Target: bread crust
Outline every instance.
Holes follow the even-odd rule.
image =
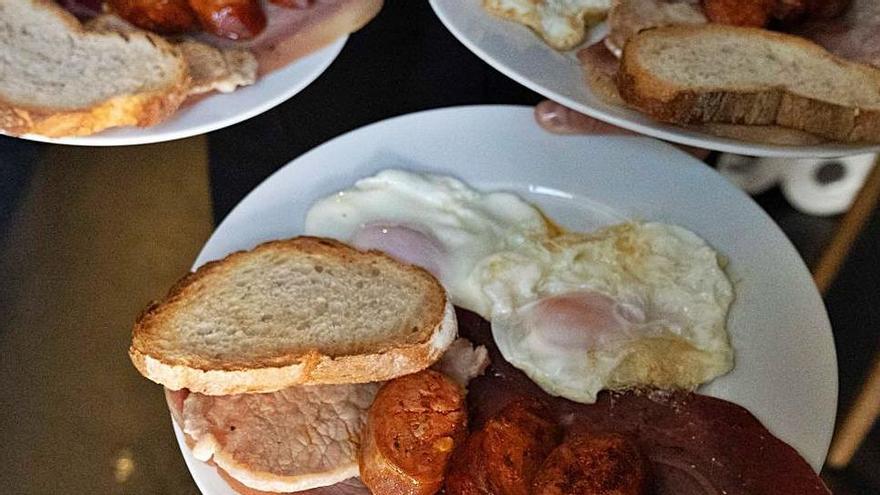
[[[0,98],[0,130],[8,135],[36,134],[53,137],[90,135],[110,127],[125,126],[147,126],[156,124],[175,112],[186,97],[190,81],[185,61],[173,46],[160,37],[147,33],[92,32],[84,28],[74,16],[50,0],[30,0],[34,8],[48,10],[62,22],[74,37],[120,38],[124,43],[134,39],[145,39],[161,53],[176,59],[177,67],[177,77],[161,90],[119,95],[87,108],[73,109],[41,108],[17,104]]]
[[[299,237],[291,239],[266,242],[249,251],[234,252],[222,259],[207,263],[175,284],[163,301],[151,303],[137,319],[133,329],[129,355],[134,365],[144,376],[173,390],[186,389],[207,395],[225,395],[241,393],[266,393],[301,384],[347,384],[383,381],[419,371],[433,364],[457,336],[457,324],[454,310],[443,288],[433,276],[419,267],[400,263],[378,251],[360,251],[334,240],[311,237]],[[173,311],[175,304],[198,295],[198,284],[208,275],[225,269],[250,253],[265,250],[293,250],[297,252],[330,256],[342,262],[362,261],[371,257],[382,258],[422,277],[433,286],[428,307],[438,309],[435,314],[425,314],[427,321],[424,339],[414,344],[395,344],[376,351],[357,354],[329,356],[314,350],[301,354],[287,354],[260,359],[249,359],[246,363],[214,362],[195,356],[179,359],[163,356],[155,344],[159,327],[167,318],[166,311]]]
[[[744,36],[760,36],[774,43],[793,44],[817,57],[824,57],[832,60],[843,69],[865,72],[880,85],[880,70],[840,59],[804,38],[752,28],[708,25],[664,27],[644,31],[635,36],[625,47],[617,76],[617,87],[623,100],[658,120],[679,124],[723,123],[753,125],[775,125],[800,130],[832,140],[846,142],[880,142],[880,110],[851,107],[806,97],[784,88],[768,87],[743,90],[720,88],[707,88],[699,91],[679,87],[654,75],[639,63],[637,52],[641,45],[655,36],[678,37],[685,39],[709,31],[727,31]]]

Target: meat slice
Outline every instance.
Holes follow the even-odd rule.
[[[589,495],[638,495],[646,493],[648,486],[648,462],[636,444],[619,433],[577,435],[567,439],[550,453],[534,478],[532,495],[566,495],[570,494]]]
[[[552,413],[543,402],[532,399],[521,398],[508,404],[496,415],[487,420],[481,428],[471,434],[461,448],[456,451],[451,462],[445,485],[447,495],[493,494],[498,495],[527,495],[534,476],[544,459],[560,440],[560,428],[556,423]]]
[[[471,423],[477,425],[488,422],[509,404],[527,396],[547,404],[549,409],[541,414],[545,421],[559,421],[569,435],[593,435],[601,433],[615,433],[638,439],[639,448],[650,461],[650,494],[655,495],[708,494],[746,495],[763,494],[786,495],[830,495],[829,491],[807,462],[790,446],[774,436],[747,410],[730,402],[697,394],[681,392],[631,391],[624,393],[600,393],[596,404],[580,404],[546,394],[522,372],[505,361],[492,341],[489,323],[474,313],[458,310],[459,335],[487,347],[491,363],[485,374],[469,383],[468,403]],[[471,448],[455,454],[447,481],[447,490],[454,474],[467,477],[469,471],[486,473],[482,465],[490,455]],[[493,492],[462,490],[448,493],[484,494]],[[472,474],[470,487],[480,488]],[[484,443],[475,441],[472,436],[465,444]]]
[[[364,483],[373,493],[392,495],[433,495],[441,488],[449,459],[453,451],[465,439],[467,415],[463,388],[441,373],[432,369],[390,380],[381,388],[370,408],[359,454],[360,474]]]
[[[703,0],[704,13],[711,22],[729,25],[755,27],[765,27],[770,19],[774,9],[775,0]]]
[[[195,457],[203,461],[211,460],[230,476],[247,487],[264,491],[289,492],[330,485],[358,475],[357,452],[368,409],[379,387],[374,384],[302,386],[267,394],[242,394],[223,396],[210,396],[194,393],[188,394],[183,401],[183,431],[193,441],[192,450]],[[179,394],[171,394],[170,400],[179,400]]]
[[[433,368],[449,377],[464,388],[471,380],[483,374],[489,363],[488,352],[484,346],[475,346],[468,339],[458,338],[450,345]]]
[[[612,53],[619,57],[627,40],[640,31],[645,29],[670,25],[689,24],[705,24],[707,20],[700,5],[700,0],[617,0],[608,14],[607,23],[609,32],[605,39],[605,44]]]
[[[842,16],[831,19],[824,19],[803,23],[791,31],[821,45],[836,55],[857,62],[865,63],[880,67],[880,2],[873,0],[854,0]],[[836,0],[829,0],[828,4],[835,4],[825,8],[843,9],[847,3]]]

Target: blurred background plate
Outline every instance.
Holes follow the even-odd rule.
[[[489,14],[482,6],[482,0],[430,0],[430,4],[442,22],[456,38],[475,54],[497,70],[541,95],[605,122],[656,138],[707,149],[752,156],[801,157],[834,157],[880,150],[880,146],[834,144],[807,146],[786,146],[755,143],[720,137],[659,122],[635,110],[607,103],[588,86],[582,67],[576,57],[577,49],[564,52],[555,51],[527,27]],[[592,29],[589,39],[584,46],[603,38],[606,31],[603,24]]]

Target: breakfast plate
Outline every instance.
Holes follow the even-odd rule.
[[[155,143],[185,138],[206,133],[238,123],[260,114],[284,102],[304,89],[327,69],[341,51],[348,37],[344,36],[327,46],[267,75],[262,76],[252,85],[239,88],[230,93],[212,93],[192,103],[186,103],[166,121],[154,126],[145,128],[122,128],[110,129],[90,136],[52,138],[33,134],[22,135],[24,139],[57,144],[89,146],[117,146]]]
[[[475,54],[497,70],[541,95],[599,120],[642,134],[669,141],[707,149],[752,156],[797,157],[831,157],[871,152],[880,149],[879,146],[835,144],[825,144],[802,146],[789,146],[764,144],[719,137],[685,128],[661,123],[635,110],[608,103],[587,85],[583,69],[576,56],[578,49],[561,52],[552,48],[531,30],[519,24],[496,17],[484,9],[481,0],[430,0],[430,4],[441,21],[457,39]],[[606,34],[605,26],[601,24],[591,30],[583,47],[601,40]]]
[[[801,258],[785,235],[749,197],[704,164],[673,147],[650,138],[619,136],[556,136],[543,132],[534,122],[531,108],[507,106],[470,106],[427,111],[386,120],[342,135],[290,162],[250,193],[222,222],[202,250],[193,268],[237,250],[251,248],[264,241],[291,237],[304,233],[306,213],[317,200],[349,187],[357,180],[391,168],[453,176],[481,191],[510,191],[539,206],[548,216],[569,229],[587,231],[626,219],[651,220],[673,223],[694,231],[724,256],[737,295],[727,322],[737,363],[733,371],[698,389],[700,393],[722,398],[747,408],[773,433],[795,448],[817,472],[821,468],[830,439],[836,410],[837,386],[836,356],[829,323],[823,303]],[[188,466],[203,494],[234,495],[213,467],[194,459],[177,425],[173,426]]]

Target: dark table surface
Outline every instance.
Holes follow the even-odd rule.
[[[73,270],[77,277],[93,276],[95,289],[79,294],[78,284],[48,268],[39,274],[45,279],[26,284],[31,273],[22,273],[25,259],[47,253],[63,258],[56,262],[44,254],[43,266],[70,265],[76,257],[66,258],[69,246],[57,245],[53,234],[64,229],[76,230],[79,222],[64,210],[80,190],[76,181],[101,181],[67,169],[56,182],[33,179],[49,170],[55,176],[67,163],[35,164],[56,154],[58,147],[0,137],[0,279],[0,315],[10,317],[0,323],[0,369],[7,380],[22,381],[0,400],[0,421],[7,439],[0,446],[0,458],[14,459],[0,464],[0,493],[57,493],[63,491],[98,493],[196,493],[173,441],[159,388],[136,375],[125,357],[129,321],[156,289],[135,294],[105,313],[127,312],[105,330],[114,342],[102,345],[89,329],[71,330],[84,314],[98,312],[118,293],[118,286],[137,287],[137,280],[126,280],[126,264],[166,273],[169,281],[187,267],[207,232],[179,233],[188,238],[187,251],[170,269],[165,265],[176,245],[161,244],[154,257],[146,260],[107,251]],[[208,172],[213,223],[218,223],[253,187],[286,163],[332,137],[385,118],[426,109],[467,104],[534,104],[542,98],[490,68],[455,40],[422,0],[388,0],[380,16],[351,38],[328,70],[294,98],[255,118],[208,135]],[[875,216],[826,299],[835,332],[841,366],[841,396],[844,404],[852,395],[876,345],[880,303],[877,240],[880,236],[880,218]],[[145,209],[141,223],[126,229],[108,225],[109,242],[156,243],[162,232],[174,233],[173,213],[161,206],[192,190],[189,178],[177,175],[171,170],[148,186],[131,183],[118,186],[107,178],[102,194],[135,195],[136,202],[122,196],[118,204]],[[775,189],[756,198],[791,238],[808,263],[816,261],[839,219],[806,216],[792,209]],[[880,457],[876,449],[863,450],[856,459],[860,470],[832,480],[841,493],[878,493]],[[21,229],[22,211],[40,187],[52,193],[38,205],[50,212],[39,228],[46,239],[26,239]],[[15,297],[40,298],[45,285],[65,295],[78,310],[51,317],[52,301],[31,301],[22,310]],[[104,362],[92,363],[93,348],[112,354],[112,371],[125,377],[98,378]],[[111,205],[103,196],[76,203],[85,213]],[[110,475],[133,458],[134,474],[122,483]],[[112,455],[92,453],[102,447],[90,442],[113,437]],[[89,232],[75,236],[86,248],[97,242]],[[145,147],[146,153],[166,153],[176,145]],[[23,321],[42,321],[42,326],[24,326]],[[112,239],[116,229],[130,234]],[[129,156],[123,151],[113,151],[108,156]],[[199,173],[197,167],[186,167],[187,174]],[[27,242],[37,248],[16,249]],[[115,168],[134,165],[120,161]],[[114,167],[99,172],[108,176]],[[63,378],[56,386],[45,384]],[[80,158],[88,161],[88,150]]]

